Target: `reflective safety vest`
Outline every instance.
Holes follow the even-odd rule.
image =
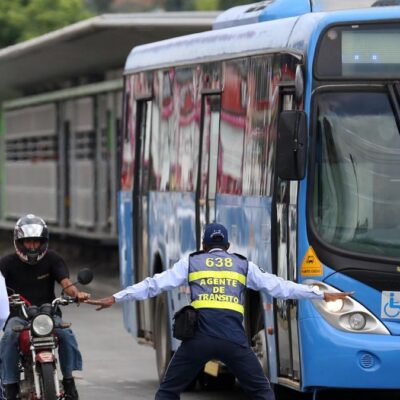
[[[248,262],[246,258],[237,254],[232,254],[219,249],[211,252],[197,252],[190,255],[189,260],[189,275],[188,279],[191,292],[191,303],[194,308],[216,308],[233,310],[243,314],[244,312],[244,297],[248,268]]]

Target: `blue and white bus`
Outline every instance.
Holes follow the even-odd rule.
[[[383,0],[274,0],[234,8],[220,15],[211,31],[140,46],[131,51],[125,66],[124,130],[119,201],[121,283],[124,287],[168,268],[179,258],[200,248],[202,227],[215,219],[228,227],[232,250],[243,254],[266,270],[287,279],[310,284],[331,291],[356,291],[350,299],[333,303],[276,300],[263,293],[248,291],[245,324],[251,343],[271,382],[316,394],[320,388],[399,388],[400,326],[400,7]],[[142,341],[154,344],[160,377],[179,343],[171,337],[171,316],[187,302],[187,287],[147,301],[124,305],[125,327]]]

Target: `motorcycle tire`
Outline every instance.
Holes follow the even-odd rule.
[[[41,400],[57,400],[58,398],[56,393],[56,389],[54,379],[55,379],[54,368],[53,364],[48,363],[44,363],[40,365],[41,371],[40,378],[40,382],[42,395]]]

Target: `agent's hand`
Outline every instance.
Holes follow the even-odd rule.
[[[340,292],[334,293],[324,292],[324,300],[328,302],[331,301],[333,301],[341,299],[345,299],[345,298],[354,294],[354,290],[353,292]]]
[[[115,303],[115,298],[112,296],[110,296],[105,298],[97,300],[86,300],[85,303],[94,305],[99,307],[96,308],[96,311],[99,311],[105,308],[109,308],[110,307]]]

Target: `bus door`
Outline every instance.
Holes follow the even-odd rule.
[[[221,94],[210,94],[204,95],[202,101],[202,119],[199,158],[200,164],[197,191],[196,214],[197,240],[197,248],[201,247],[201,233],[205,224],[209,223],[215,220],[216,215],[215,202],[217,182],[218,162],[219,136],[221,101]]]
[[[276,274],[284,279],[289,280],[296,281],[297,248],[296,244],[297,228],[297,203],[298,181],[281,180],[278,176],[276,182],[275,201],[276,225],[275,256]],[[297,319],[297,300],[284,300],[276,299],[276,322],[278,362],[278,377],[280,383],[297,388],[299,387],[300,373],[299,350]],[[292,90],[287,88],[282,88],[281,104],[281,110],[289,110],[294,109],[294,103]]]
[[[135,282],[139,282],[148,276],[148,195],[150,156],[151,109],[152,102],[149,100],[141,100],[137,102],[136,117],[136,127],[135,168],[133,202],[133,225],[134,249]],[[152,330],[151,325],[150,300],[137,302],[138,328],[138,334],[140,337],[145,336]]]

